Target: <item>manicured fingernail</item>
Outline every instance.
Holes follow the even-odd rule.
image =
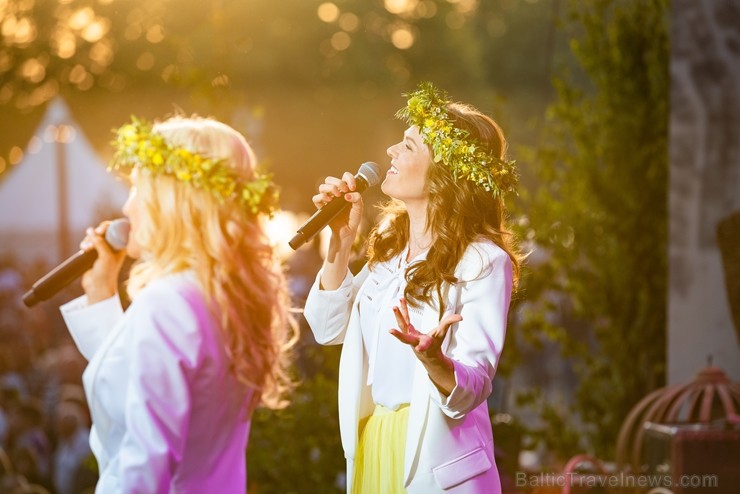
[[[351,194],[345,194],[345,197],[344,195],[345,200],[349,201],[351,198]]]

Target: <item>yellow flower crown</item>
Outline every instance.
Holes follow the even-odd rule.
[[[124,125],[115,131],[116,137],[112,143],[116,150],[109,169],[117,170],[122,169],[127,171],[135,167],[153,174],[165,174],[192,185],[209,191],[221,201],[236,201],[255,215],[261,213],[271,216],[278,206],[278,189],[271,179],[271,175],[255,173],[255,179],[246,182],[236,174],[234,170],[225,165],[226,160],[207,157],[180,147],[171,146],[164,137],[154,132],[151,124],[146,121],[132,117],[132,122]]]
[[[408,97],[407,106],[396,112],[396,117],[411,125],[417,126],[425,143],[431,147],[435,163],[441,162],[449,168],[455,180],[463,178],[481,186],[495,197],[502,197],[506,192],[514,191],[518,180],[513,161],[503,160],[489,153],[466,131],[455,126],[447,110],[447,105],[451,103],[446,93],[438,89],[430,82],[420,83],[413,93],[403,95]]]

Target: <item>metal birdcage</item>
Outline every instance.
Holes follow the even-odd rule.
[[[621,427],[617,442],[616,459],[621,468],[630,467],[633,472],[640,472],[645,433],[644,424],[648,422],[662,424],[702,424],[709,425],[716,422],[738,423],[740,406],[740,383],[731,382],[723,370],[715,366],[710,365],[699,372],[692,382],[664,387],[654,391],[646,396],[633,408]]]

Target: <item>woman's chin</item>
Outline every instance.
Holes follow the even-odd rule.
[[[386,178],[381,184],[381,191],[386,195],[393,197],[393,187],[388,183],[388,179],[386,176]]]

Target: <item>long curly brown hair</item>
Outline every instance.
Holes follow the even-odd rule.
[[[472,242],[485,239],[492,241],[507,253],[512,262],[514,287],[518,279],[522,258],[512,234],[506,227],[506,214],[505,205],[501,197],[495,197],[483,188],[466,180],[454,180],[450,171],[442,162],[437,163],[432,162],[427,173],[427,190],[429,199],[426,215],[427,225],[432,234],[433,242],[427,254],[425,262],[415,263],[408,268],[406,275],[408,282],[404,295],[412,307],[425,303],[432,303],[434,295],[440,300],[444,283],[456,283],[455,269],[467,248]],[[402,201],[392,199],[381,206],[381,218],[369,236],[368,257],[370,265],[389,260],[404,251],[409,239],[409,217]],[[506,152],[506,141],[499,125],[492,119],[473,107],[462,103],[449,103],[446,109],[455,125],[465,130],[492,154],[503,159]],[[439,307],[440,315],[445,307]]]

